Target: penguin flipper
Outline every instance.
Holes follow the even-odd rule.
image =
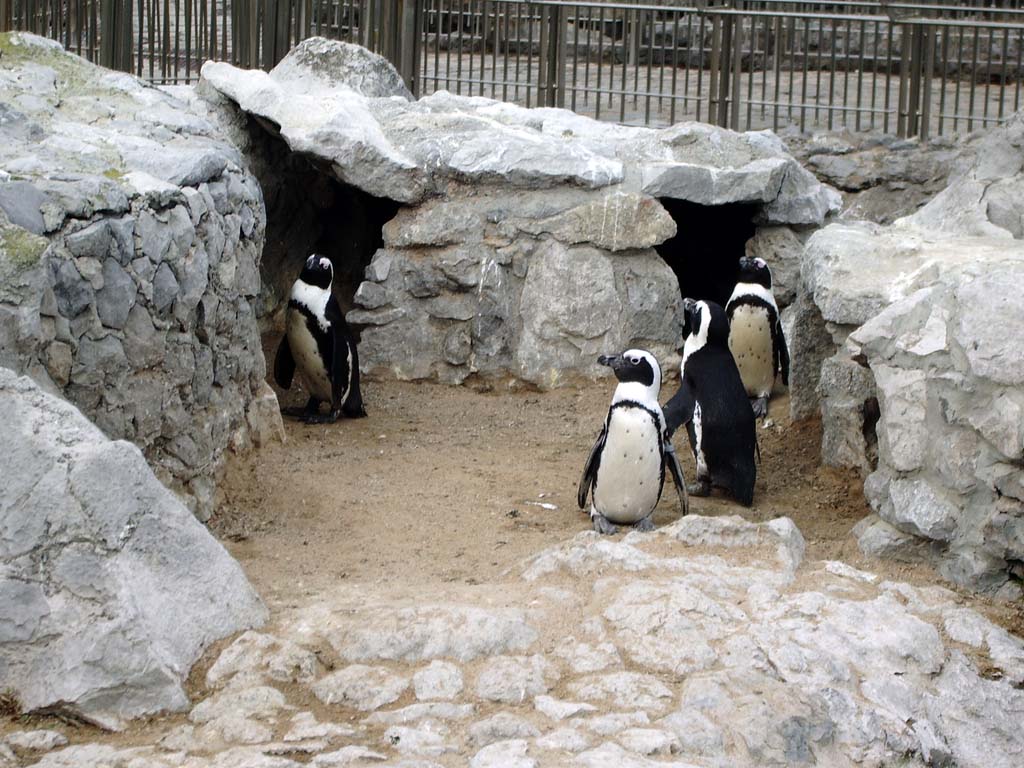
[[[286,390],[290,388],[294,376],[295,368],[295,363],[290,346],[287,334],[282,337],[275,357],[274,366],[274,376],[275,380],[279,386]]]
[[[360,386],[360,373],[357,344],[346,325],[345,334],[352,353],[351,366],[351,382],[348,394],[342,408],[345,415],[350,418],[361,418],[367,416],[363,403]]]
[[[790,359],[787,345],[780,318],[777,318],[774,326],[772,335],[773,339],[773,347],[776,360],[776,369],[781,375],[783,384],[789,386],[789,377]]]
[[[692,419],[695,405],[695,399],[691,383],[684,377],[680,387],[676,394],[664,405],[663,410],[666,421],[666,440],[669,440],[679,426],[689,423]]]
[[[577,501],[580,509],[586,509],[588,495],[596,479],[598,467],[600,462],[599,458],[607,437],[607,426],[605,426],[594,444],[586,462],[578,487]]]
[[[674,447],[670,441],[666,441],[665,448],[665,461],[668,466],[671,475],[676,489],[681,511],[683,516],[687,515],[689,511],[688,504],[688,494],[682,469],[678,461]]]

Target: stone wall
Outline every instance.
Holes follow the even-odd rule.
[[[855,531],[865,552],[905,558],[928,557],[955,582],[1013,599],[1021,597],[1024,577],[1024,369],[1020,340],[1024,335],[1024,307],[1019,288],[1024,275],[1024,116],[1023,112],[977,142],[956,166],[949,186],[916,213],[887,227],[861,223],[834,223],[811,236],[803,257],[802,278],[810,304],[803,334],[822,328],[828,341],[815,346],[820,375],[794,381],[794,410],[812,408],[819,396],[824,425],[823,456],[825,463],[859,468],[867,475],[864,492],[876,513]]]
[[[125,74],[109,72],[63,52],[57,44],[25,34],[0,35],[4,66],[0,74],[0,294],[0,364],[29,375],[79,407],[111,438],[126,438],[141,447],[162,481],[184,494],[194,512],[204,520],[212,509],[215,476],[228,447],[243,450],[280,432],[276,398],[268,387],[254,307],[261,285],[259,267],[266,221],[262,192],[238,151],[209,123],[167,94]]]
[[[665,262],[655,249],[677,234],[677,225],[660,201],[670,199],[705,206],[736,205],[761,226],[814,226],[838,205],[838,196],[813,179],[770,133],[739,134],[701,124],[680,124],[661,131],[599,123],[564,110],[522,108],[482,98],[457,97],[442,91],[413,103],[388,63],[356,46],[315,38],[303,42],[270,73],[243,71],[222,63],[207,63],[198,91],[212,118],[229,126],[248,114],[314,169],[371,197],[403,204],[383,230],[383,247],[375,253],[354,296],[349,321],[362,330],[360,353],[363,370],[402,377],[460,382],[470,375],[512,377],[542,386],[554,386],[576,375],[598,375],[597,354],[642,344],[669,360],[679,347],[678,302],[687,289],[686,272]],[[732,266],[742,253],[715,254]]]

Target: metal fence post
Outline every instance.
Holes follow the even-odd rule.
[[[0,0],[0,32],[4,32],[11,31],[12,27],[12,0]]]
[[[396,66],[406,85],[415,95],[418,90],[418,69],[420,36],[418,32],[419,27],[418,20],[420,13],[421,0],[398,0],[397,24],[398,28],[398,35],[397,48],[398,60]]]
[[[99,64],[108,68],[132,72],[133,9],[132,0],[101,0],[101,26]]]

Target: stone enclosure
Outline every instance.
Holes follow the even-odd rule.
[[[510,598],[531,608],[495,607],[478,595],[453,595],[452,606],[413,606],[401,595],[373,592],[357,603],[331,596],[229,646],[205,675],[204,699],[191,709],[182,683],[195,659],[212,641],[264,621],[267,615],[238,567],[204,530],[225,456],[282,435],[277,399],[268,386],[260,332],[279,331],[282,303],[306,253],[322,249],[335,260],[339,299],[361,337],[361,363],[368,374],[459,383],[475,376],[545,388],[596,375],[598,353],[647,346],[671,369],[678,361],[680,299],[689,294],[725,301],[743,252],[769,259],[791,341],[793,416],[823,419],[823,462],[861,471],[874,513],[854,530],[866,553],[935,563],[947,579],[1005,599],[1020,600],[1024,569],[1024,246],[1024,115],[961,146],[933,146],[920,162],[818,137],[800,147],[814,173],[844,188],[847,205],[767,132],[740,134],[696,123],[655,130],[598,123],[561,110],[535,110],[442,92],[414,102],[387,62],[353,46],[315,38],[302,43],[269,74],[208,62],[199,87],[158,89],[90,65],[37,37],[0,35],[0,412],[17,440],[0,480],[0,678],[13,682],[24,704],[110,725],[162,709],[190,710],[189,723],[160,736],[159,748],[72,747],[41,759],[40,766],[295,766],[294,752],[323,766],[391,758],[530,767],[541,756],[575,765],[659,765],[672,754],[689,765],[1019,764],[1024,646],[937,587],[915,589],[836,563],[814,563],[800,582],[804,542],[790,521],[687,518],[653,536],[610,541],[586,533],[543,552],[509,576]],[[0,741],[0,767],[23,745],[39,735]],[[893,207],[908,173],[916,186],[896,220]],[[340,707],[339,722],[319,722],[310,707]],[[970,654],[991,664],[983,677]],[[883,224],[856,221],[859,209]],[[141,584],[153,603],[135,602]]]

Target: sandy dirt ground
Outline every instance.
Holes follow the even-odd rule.
[[[240,562],[273,611],[286,610],[343,584],[386,582],[396,587],[420,584],[425,596],[439,588],[515,581],[508,572],[522,560],[589,527],[589,518],[576,507],[576,490],[584,462],[601,427],[615,385],[611,379],[542,392],[485,384],[453,387],[422,382],[365,381],[363,391],[369,418],[312,426],[286,418],[286,441],[230,462],[212,529]],[[819,466],[820,423],[791,423],[787,396],[772,400],[768,424],[758,427],[761,455],[753,507],[745,509],[723,495],[691,499],[691,513],[707,515],[739,515],[754,522],[789,515],[807,540],[806,560],[840,559],[888,578],[916,583],[942,582],[930,567],[874,560],[861,555],[849,530],[869,512],[858,473]],[[1020,628],[1020,610],[963,595],[1001,624]],[[668,483],[654,517],[658,525],[677,519],[680,509]],[[696,469],[683,431],[674,440],[688,480]],[[301,392],[278,392],[283,406],[303,404]],[[670,379],[660,399],[667,400],[678,384]]]

